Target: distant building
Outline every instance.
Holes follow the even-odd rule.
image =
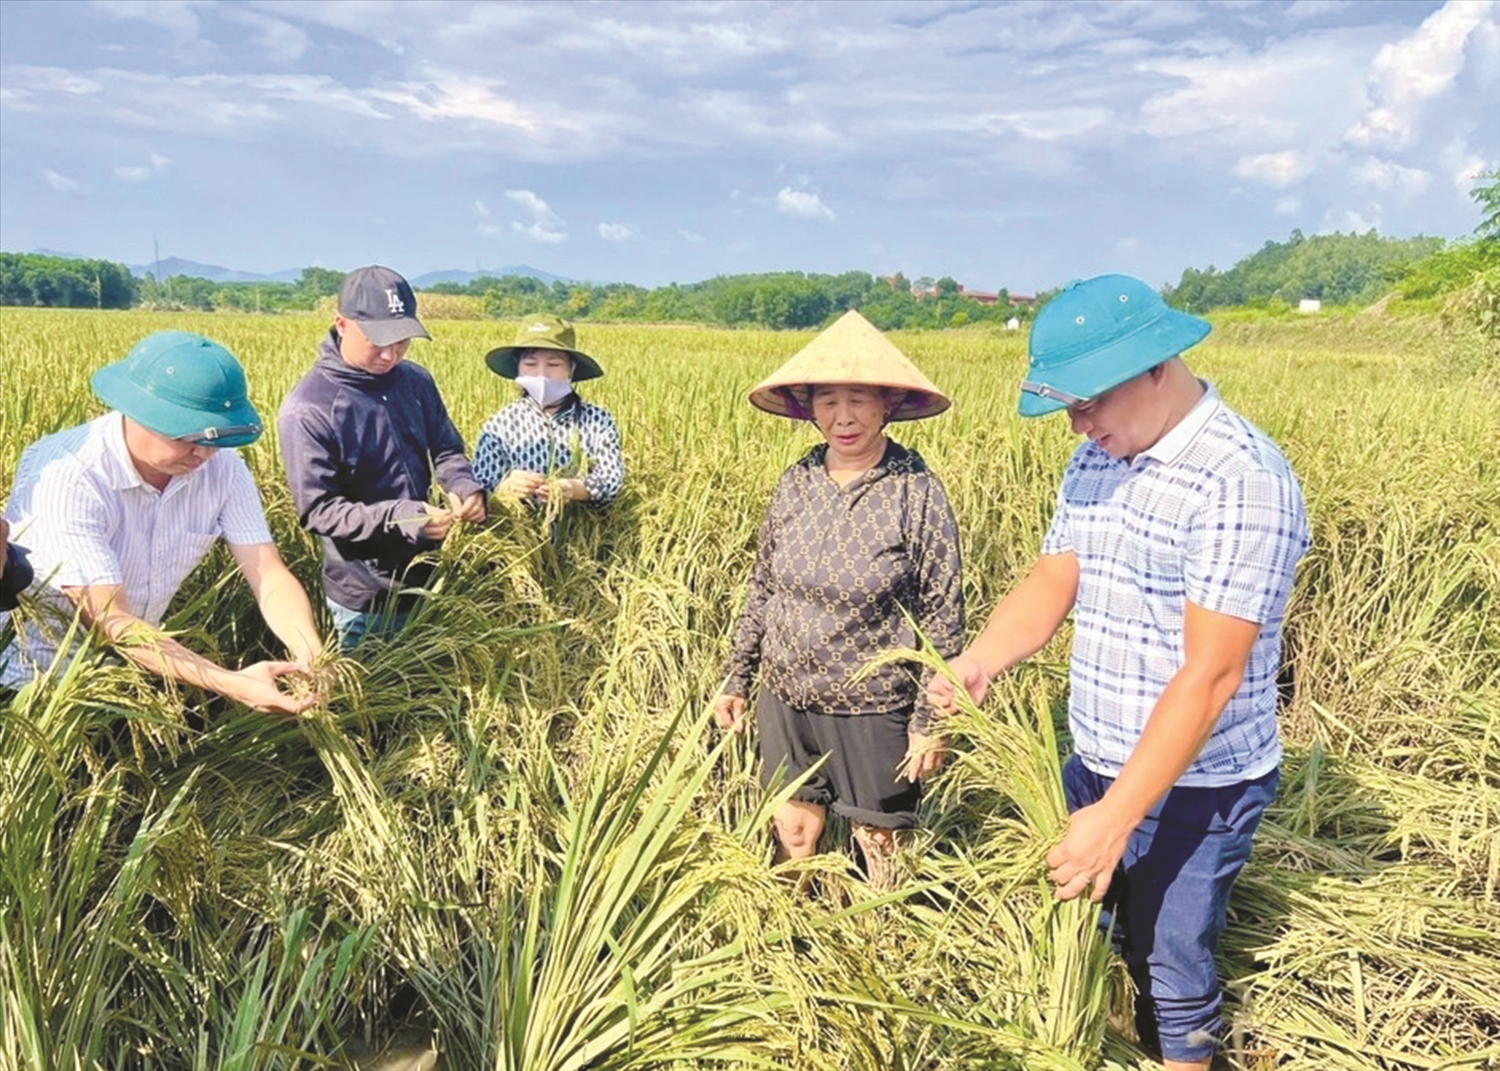
[[[997,304],[999,295],[995,293],[969,290],[960,286],[960,294],[975,301],[981,305],[990,306]]]
[[[1299,302],[1298,311],[1305,314],[1312,314],[1320,312],[1321,308],[1321,301],[1317,299],[1303,299]]]

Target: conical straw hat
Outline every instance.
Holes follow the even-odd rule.
[[[789,389],[830,383],[887,387],[908,392],[889,419],[893,421],[923,419],[946,411],[952,403],[910,360],[858,312],[851,309],[750,392],[749,399],[757,408],[775,415],[804,419],[810,416]]]

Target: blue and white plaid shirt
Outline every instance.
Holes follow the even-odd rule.
[[[1275,716],[1282,624],[1296,566],[1310,544],[1301,490],[1283,454],[1267,436],[1224,405],[1210,386],[1196,407],[1156,444],[1130,460],[1116,459],[1089,441],[1076,450],[1061,483],[1057,509],[1041,553],[1076,555],[1080,569],[1071,670],[1070,723],[1076,753],[1089,770],[1115,778],[1131,754],[1162,691],[1184,663],[1183,628],[1186,603],[1262,625],[1240,687],[1227,704],[1210,739],[1177,784],[1206,787],[1227,785],[1270,773],[1282,757]]]

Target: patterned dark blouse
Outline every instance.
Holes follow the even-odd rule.
[[[942,485],[918,454],[890,441],[881,462],[843,489],[825,471],[826,444],[818,446],[782,474],[760,531],[758,551],[727,674],[726,694],[745,696],[758,669],[764,685],[795,709],[828,714],[882,714],[910,707],[918,697],[918,679],[910,667],[892,663],[855,681],[859,668],[880,652],[916,644],[906,613],[945,658],[962,650],[964,619],[959,541],[954,516]]]
[[[614,419],[607,409],[584,402],[575,395],[555,414],[549,415],[528,396],[521,398],[491,416],[482,427],[474,455],[474,475],[490,492],[515,468],[563,478],[581,476],[594,502],[606,503],[617,497],[624,485],[625,471],[620,438]]]

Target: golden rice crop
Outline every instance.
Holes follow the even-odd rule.
[[[868,890],[836,854],[815,864],[818,893],[774,866],[750,742],[718,739],[704,724],[774,478],[814,440],[809,431],[751,410],[743,394],[809,335],[583,325],[582,342],[608,372],[583,392],[613,409],[624,435],[630,482],[611,511],[572,511],[551,532],[533,515],[508,508],[450,540],[417,624],[402,641],[343,666],[339,692],[314,717],[282,722],[189,691],[171,692],[92,649],[0,712],[0,1067],[189,1069],[347,1066],[352,1039],[378,1044],[405,1022],[433,1032],[452,1069],[683,1068],[935,1069],[1135,1066],[1140,1057],[1113,1027],[1130,997],[1078,907],[1057,910],[1038,861],[1060,817],[1048,756],[1063,715],[1065,635],[955,726],[961,756],[926,797],[926,832],[902,857],[898,892]],[[1365,321],[1232,325],[1194,353],[1194,367],[1284,445],[1304,485],[1315,534],[1288,617],[1283,784],[1234,899],[1222,966],[1230,994],[1231,1063],[1244,1068],[1500,1069],[1500,424],[1490,367],[1436,325]],[[1025,352],[1018,336],[950,331],[895,339],[957,402],[950,415],[894,430],[944,477],[960,521],[973,628],[1035,555],[1072,442],[1064,421],[1021,422],[1013,408]],[[199,329],[239,354],[270,431],[244,453],[260,483],[274,533],[295,573],[316,589],[316,546],[296,526],[275,445],[274,413],[328,326],[319,318],[0,310],[0,491],[29,440],[98,413],[87,377],[152,329]],[[482,364],[511,324],[443,321],[413,355],[434,373],[465,439],[515,391]],[[275,649],[222,550],[188,582],[169,622],[201,650],[248,661]]]

